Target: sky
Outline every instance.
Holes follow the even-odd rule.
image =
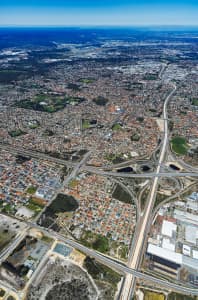
[[[0,26],[8,26],[12,25],[21,26],[45,26],[49,25],[56,26],[88,26],[97,25],[102,26],[106,25],[112,26],[116,25],[120,26],[163,25],[198,25],[198,0],[53,0],[0,0]]]

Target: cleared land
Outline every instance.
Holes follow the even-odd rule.
[[[41,271],[37,279],[34,283],[30,288],[27,298],[27,300],[38,300],[42,299],[53,300],[67,300],[71,299],[74,300],[83,299],[81,300],[94,299],[92,300],[98,299],[97,291],[95,287],[91,281],[89,276],[80,268],[76,265],[68,261],[64,261],[56,258],[56,262],[48,261],[44,268]]]

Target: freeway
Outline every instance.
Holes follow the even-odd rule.
[[[76,172],[84,171],[96,174],[103,176],[107,176],[129,178],[144,178],[165,177],[198,177],[198,172],[162,172],[156,173],[158,172],[134,173],[123,173],[107,171],[103,171],[103,170],[97,167],[95,167],[84,165],[83,167],[80,160],[80,163],[75,163],[67,161],[63,159],[56,158],[46,154],[39,152],[34,151],[27,149],[15,147],[12,145],[4,144],[0,141],[0,149],[2,149],[14,154],[28,156],[26,157],[31,157],[36,159],[49,161],[62,165],[72,167],[76,167],[76,168],[72,174],[74,175],[78,173]],[[90,152],[88,152],[85,156],[86,160],[87,159],[86,155],[88,155],[89,157]]]
[[[166,152],[168,141],[168,133],[167,110],[167,105],[172,96],[176,90],[176,86],[174,85],[172,90],[166,98],[164,104],[163,110],[164,130],[163,129],[164,135],[163,142],[161,150],[157,169],[154,177],[148,202],[142,218],[142,223],[138,233],[136,236],[135,244],[132,244],[134,251],[130,251],[130,255],[128,263],[128,266],[133,269],[137,269],[139,266],[141,260],[145,239],[147,235],[148,230],[148,226],[150,219],[151,214],[152,216],[152,211],[156,197],[156,194],[158,186],[159,176],[161,168],[162,163],[163,163]],[[120,298],[123,300],[129,300],[132,298],[136,279],[136,277],[131,274],[127,274],[126,279],[125,277],[125,282],[122,288],[122,292]]]
[[[27,227],[22,233],[18,234],[14,241],[12,241],[4,251],[0,253],[0,264],[9,256],[20,243],[23,240],[27,233]]]
[[[196,172],[162,172],[158,171],[154,172],[138,173],[128,173],[110,172],[106,172],[96,167],[85,166],[81,168],[84,172],[85,171],[103,176],[115,177],[132,178],[142,178],[167,177],[198,177],[198,173]]]
[[[64,186],[67,186],[70,181],[74,178],[76,177],[79,172],[81,168],[86,162],[91,154],[91,151],[90,151],[86,153],[81,161],[77,164],[76,165],[73,169],[69,176],[67,177],[63,183]]]
[[[23,148],[24,147],[19,148],[12,145],[4,144],[1,141],[0,144],[0,149],[2,149],[14,154],[21,155],[29,157],[34,158],[41,160],[45,160],[50,161],[54,163],[60,164],[66,166],[70,166],[72,167],[76,165],[75,163],[66,161],[66,160],[53,157],[49,155],[39,152],[38,152]]]

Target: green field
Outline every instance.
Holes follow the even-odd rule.
[[[129,193],[124,190],[121,185],[117,184],[115,189],[112,195],[112,197],[124,203],[128,203],[130,204],[132,203],[132,199]]]
[[[26,206],[27,208],[34,212],[34,216],[35,216],[41,212],[42,210],[42,208],[41,207],[37,205],[32,203],[28,203]]]
[[[41,124],[36,123],[34,124],[29,125],[30,130],[31,129],[35,129],[41,126],[39,125]]]
[[[198,98],[194,98],[193,100],[192,98],[192,105],[197,106],[198,106]]]
[[[26,207],[34,212],[34,216],[35,216],[41,212],[45,205],[42,202],[42,200],[34,198],[31,198],[26,206]],[[30,190],[33,191],[33,190],[34,189]]]
[[[95,98],[94,97],[93,101],[96,105],[101,106],[105,106],[108,102],[109,100],[103,97],[103,96],[99,96]]]
[[[103,253],[107,253],[110,249],[109,242],[108,238],[99,234],[96,234],[90,231],[85,231],[82,236],[80,240],[82,244],[86,246],[94,249],[98,251]]]
[[[144,292],[144,300],[165,300],[165,298],[164,294],[153,292],[151,291],[146,290],[142,291]]]
[[[121,244],[123,245],[120,245],[119,250],[118,252],[121,258],[122,259],[126,260],[128,258],[128,254],[129,250],[128,246],[124,245],[126,244]]]
[[[93,83],[95,80],[94,78],[82,78],[81,77],[80,82],[87,84]]]
[[[84,266],[92,277],[97,280],[101,280],[101,277],[103,281],[107,281],[109,283],[113,285],[113,287],[116,287],[121,278],[121,276],[117,273],[111,269],[101,264],[94,259],[87,256],[84,262]]]
[[[87,120],[83,119],[82,122],[82,127],[83,129],[87,129],[90,128],[90,124],[89,120]]]
[[[3,207],[1,210],[3,212],[8,214],[12,214],[11,215],[15,213],[16,212],[14,206],[11,204],[9,203],[4,206]]]
[[[44,235],[43,235],[41,239],[41,240],[45,242],[45,243],[52,244],[53,241],[54,243],[54,239],[48,236]]]
[[[36,192],[37,188],[38,187],[31,186],[29,188],[28,186],[27,193],[30,194],[34,194]]]
[[[77,209],[79,205],[76,199],[73,197],[69,195],[62,194],[58,194],[56,198],[50,205],[47,209],[51,211],[51,212],[55,214],[59,213],[75,211]]]
[[[93,243],[93,245],[92,243],[93,249],[97,250],[103,253],[105,253],[109,251],[109,243],[107,238],[101,235],[98,235],[96,239]]]
[[[75,179],[72,179],[69,183],[69,187],[73,189],[74,188],[78,185],[79,181]]]
[[[20,129],[15,129],[17,130],[10,131],[9,134],[11,137],[16,137],[26,134],[26,132],[25,132]]]
[[[167,198],[167,196],[163,194],[157,193],[156,198],[154,205],[154,209],[156,207]]]
[[[30,109],[38,111],[48,112],[49,113],[53,113],[63,109],[69,104],[72,105],[77,105],[85,100],[84,98],[76,97],[67,97],[59,96],[51,94],[39,94],[35,97],[36,98],[23,100],[15,103],[15,106],[18,107],[26,109]]]
[[[132,141],[136,142],[140,140],[140,135],[138,133],[134,133],[131,137],[131,141]]]
[[[106,159],[109,161],[110,161],[114,164],[116,164],[124,162],[123,155],[121,154],[107,153],[109,154],[105,154],[104,157]]]
[[[119,123],[115,123],[112,127],[113,132],[114,131],[118,131],[118,130],[122,129],[122,127]]]
[[[141,123],[144,121],[144,117],[140,116],[136,118],[137,121]]]
[[[198,297],[194,296],[195,297],[180,294],[174,293],[176,292],[172,292],[172,293],[168,295],[168,300],[198,300]]]
[[[177,136],[177,137],[172,138],[171,143],[172,150],[177,154],[180,155],[186,155],[187,153],[188,148],[187,143],[185,138]]]

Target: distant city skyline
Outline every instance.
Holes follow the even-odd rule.
[[[85,0],[58,0],[54,1],[50,0],[1,0],[0,5],[0,26],[49,26],[47,25],[56,26],[113,26],[117,25],[122,26],[159,25],[185,25],[194,26],[198,25],[198,0],[138,0]]]

